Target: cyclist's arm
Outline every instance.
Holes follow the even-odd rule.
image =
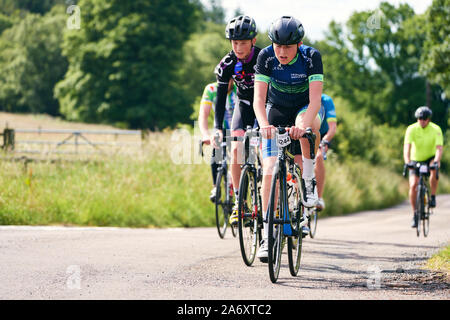
[[[405,164],[410,163],[411,159],[410,158],[411,144],[409,143],[404,143],[404,147],[403,151],[404,161]]]
[[[207,101],[202,101],[200,108],[198,120],[199,124],[200,131],[202,135],[202,137],[209,137],[208,120],[212,107],[212,103]]]
[[[443,151],[443,146],[441,145],[437,145],[436,148],[436,152],[434,160],[434,162],[437,162],[440,167],[440,163]]]
[[[440,161],[442,156],[443,148],[443,136],[442,131],[440,127],[439,126],[437,131],[436,138],[436,152],[434,160],[436,162],[440,165]]]
[[[254,97],[254,111],[260,127],[264,127],[269,126],[269,124],[266,113],[265,106],[267,95],[268,83],[261,81],[256,80],[255,82]]]
[[[228,82],[224,83],[220,82],[218,82],[217,93],[217,99],[215,109],[215,123],[214,125],[217,130],[219,130],[223,129],[223,124],[225,112],[228,87]]]
[[[405,134],[404,141],[403,155],[405,164],[407,164],[411,162],[411,148],[413,140],[412,133],[412,126],[409,126],[406,130]]]
[[[331,142],[331,141],[335,135],[337,128],[337,122],[335,121],[329,121],[328,124],[329,128],[327,133],[324,137],[323,139],[329,141],[327,142]]]
[[[316,117],[321,105],[321,99],[323,84],[321,81],[314,81],[309,84],[309,98],[310,102],[308,107],[305,113],[303,120],[305,126],[304,130],[307,127],[312,127],[313,122],[315,118]]]
[[[259,53],[255,67],[254,99],[253,106],[254,110],[259,126],[261,130],[261,133],[264,138],[271,138],[271,133],[269,128],[270,126],[266,112],[266,102],[268,89],[270,81],[270,75],[271,73],[269,60],[270,56],[267,51],[267,49],[264,49]]]
[[[312,67],[308,69],[309,78],[308,76],[309,86],[309,105],[305,113],[303,120],[303,124],[307,127],[312,127],[313,122],[316,117],[319,110],[321,106],[321,102],[323,85],[323,66],[321,56],[318,50],[314,50],[310,52],[311,63]]]

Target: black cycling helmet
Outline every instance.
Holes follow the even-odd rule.
[[[248,16],[240,15],[230,20],[227,25],[225,31],[225,35],[227,39],[232,40],[247,40],[255,38],[257,34],[257,30],[256,25],[254,19]]]
[[[418,108],[417,109],[415,112],[415,118],[418,119],[427,119],[431,118],[432,114],[432,110],[428,107],[426,106],[422,106]]]
[[[268,36],[272,42],[277,44],[284,45],[296,44],[301,42],[304,36],[304,29],[302,23],[297,19],[291,16],[283,16],[272,23],[269,29]]]

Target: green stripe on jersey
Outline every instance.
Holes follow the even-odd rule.
[[[270,77],[262,74],[256,74],[255,77],[255,81],[258,81],[268,83],[270,82]]]
[[[308,77],[309,82],[318,81],[324,82],[323,81],[323,75],[321,74],[316,74],[309,76],[309,79]]]
[[[288,85],[280,84],[273,82],[272,81],[272,86],[277,90],[285,93],[289,93],[293,94],[302,93],[308,90],[309,86],[309,83],[305,83],[300,85]]]

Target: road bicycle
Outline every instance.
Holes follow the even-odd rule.
[[[418,238],[420,235],[421,222],[422,224],[424,237],[427,237],[429,233],[430,216],[432,213],[432,209],[430,206],[430,189],[429,182],[430,170],[436,170],[436,178],[439,179],[439,168],[437,164],[430,165],[426,162],[413,162],[404,165],[403,176],[406,176],[407,169],[412,169],[416,171],[419,175],[419,180],[417,188],[416,197],[414,216],[416,227],[416,233]]]
[[[262,208],[261,193],[260,193],[262,177],[262,165],[259,152],[260,138],[258,130],[248,126],[244,137],[244,163],[242,166],[239,188],[238,215],[238,231],[241,254],[245,264],[250,267],[253,263],[256,255],[256,251],[261,237],[261,231],[263,223],[261,212]]]
[[[301,201],[305,187],[300,168],[294,161],[294,155],[288,150],[291,140],[288,131],[284,128],[277,127],[276,140],[278,148],[278,155],[273,172],[268,208],[268,259],[269,275],[272,282],[275,283],[278,278],[281,265],[281,258],[283,246],[287,237],[287,248],[289,267],[290,272],[292,276],[297,276],[300,266],[302,243],[302,228],[308,223],[308,219],[304,215],[304,207]],[[315,140],[315,135],[309,127],[306,131],[302,138],[307,138],[310,145],[310,152],[311,160],[315,158],[314,150]],[[287,178],[288,171],[295,182],[291,185],[291,190],[288,189]],[[292,199],[289,201],[289,194]]]
[[[236,237],[237,233],[237,226],[230,225],[229,220],[229,216],[231,215],[234,204],[234,199],[235,195],[231,177],[228,168],[227,146],[230,141],[242,141],[243,137],[234,137],[225,135],[227,130],[223,129],[222,134],[222,140],[219,145],[219,133],[216,134],[215,139],[220,148],[215,150],[214,160],[219,162],[219,166],[217,170],[216,184],[215,182],[216,189],[216,193],[214,202],[215,204],[216,227],[220,238],[224,238],[228,226],[230,226],[233,237]],[[203,141],[200,141],[200,153],[203,157]]]

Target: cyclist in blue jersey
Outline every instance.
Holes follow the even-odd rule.
[[[237,92],[238,102],[234,110],[231,127],[231,136],[244,136],[246,127],[254,125],[256,119],[253,108],[254,84],[254,67],[261,48],[255,47],[257,31],[255,20],[245,15],[241,15],[230,20],[227,25],[225,31],[226,38],[230,40],[232,49],[220,62],[215,69],[218,84],[216,109],[215,114],[215,134],[222,136],[222,126],[225,109],[226,91],[229,80],[233,79],[237,88]],[[240,179],[243,149],[243,142],[232,142],[231,147],[231,162],[230,167],[233,184],[236,195],[235,202],[230,219],[230,223],[234,225],[238,222],[237,216],[238,200],[238,190]],[[217,148],[214,141],[214,135],[211,139],[212,145]]]
[[[315,170],[315,174],[317,182],[318,200],[317,205],[317,209],[322,210],[326,207],[323,198],[323,194],[325,182],[325,172],[324,159],[323,155],[327,153],[330,144],[336,132],[337,126],[337,122],[335,106],[332,99],[327,94],[322,94],[321,101],[322,106],[324,109],[324,118],[321,126],[319,131],[321,138],[321,142],[319,147],[319,151],[316,155]]]
[[[307,208],[315,205],[317,201],[317,191],[314,170],[314,159],[310,158],[308,139],[300,139],[305,132],[307,128],[311,128],[318,138],[324,108],[321,108],[321,100],[323,81],[323,69],[321,56],[318,50],[302,44],[304,29],[302,23],[294,17],[284,16],[275,21],[271,26],[268,34],[273,44],[260,51],[255,69],[255,87],[254,108],[260,127],[260,131],[263,138],[263,161],[262,204],[266,222],[272,170],[276,161],[277,149],[275,138],[275,126],[291,127],[289,133],[295,144],[294,148],[295,160],[302,168],[302,177],[305,188],[303,192],[302,202]],[[268,253],[267,243],[268,231],[267,224],[265,222],[263,241],[257,254],[258,258],[266,260]],[[320,139],[316,139],[315,151],[317,151]]]
[[[217,100],[217,90],[218,84],[215,82],[207,85],[204,89],[200,105],[198,120],[200,131],[202,135],[202,142],[205,144],[210,144],[210,134],[208,126],[208,118],[212,109],[215,113],[215,108]],[[232,79],[230,79],[228,87],[226,105],[225,113],[223,122],[223,126],[226,130],[230,129],[233,112],[236,101],[236,88]],[[213,187],[211,191],[210,198],[211,202],[215,202],[216,190],[215,184],[217,176],[218,162],[216,158],[216,153],[214,147],[213,149],[211,159],[211,170],[213,182]]]

